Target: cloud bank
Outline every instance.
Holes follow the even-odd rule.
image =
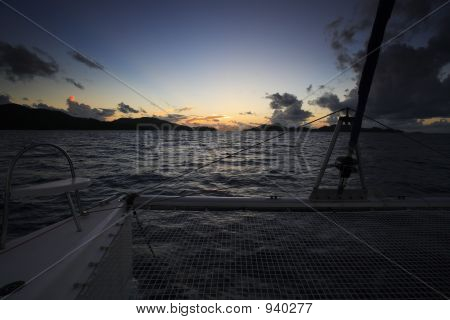
[[[66,82],[73,84],[74,86],[82,90],[84,89],[84,86],[80,83],[71,78],[65,78]]]
[[[80,103],[76,101],[69,98],[66,102],[68,108],[67,111],[70,115],[77,117],[87,118],[91,118],[104,121],[109,117],[113,116],[117,110],[112,109],[102,108],[95,108],[90,106],[86,104]]]
[[[242,112],[238,114],[240,115],[256,115],[254,112],[250,111],[245,111],[247,112]]]
[[[104,67],[98,63],[94,61],[79,53],[80,52],[71,51],[69,53],[73,59],[89,67],[90,68],[102,70],[104,69]]]
[[[270,107],[274,110],[272,115],[270,119],[271,123],[288,127],[295,127],[301,124],[303,121],[312,116],[312,113],[308,111],[302,109],[303,102],[296,97],[295,95],[287,93],[282,94],[277,93],[268,95],[265,97],[270,100]]]
[[[421,120],[425,119],[450,117],[450,79],[449,74],[450,64],[450,14],[447,10],[427,20],[426,24],[405,37],[386,47],[382,50],[370,93],[367,108],[367,113],[375,118],[389,120],[393,123],[404,124],[413,124],[422,128],[426,127]],[[371,25],[368,15],[363,15],[361,19],[349,25],[344,25],[342,21],[338,19],[329,24],[328,28],[332,33],[331,46],[336,53],[337,66],[344,68],[364,55],[366,49],[355,50],[355,39],[359,33],[368,32]],[[396,13],[385,39],[429,12],[440,2],[436,1],[411,0],[397,1]],[[343,107],[356,107],[357,101],[357,86],[340,100],[337,95],[331,92],[327,92],[311,102],[334,111]],[[359,80],[362,68],[362,63],[352,66],[357,79]],[[373,15],[377,9],[367,10],[374,5],[366,1],[364,8]],[[448,126],[447,122],[435,124],[436,128],[443,128]],[[419,39],[423,44],[417,45]]]
[[[128,105],[122,102],[118,104],[118,110],[123,113],[127,114],[134,113],[139,113],[139,110],[135,109]]]
[[[176,114],[175,113],[171,114],[168,114],[164,116],[158,116],[158,118],[171,122],[176,122],[188,119],[189,117],[185,115],[180,114]]]
[[[37,76],[44,77],[52,77],[58,72],[59,68],[58,64],[47,54],[40,50],[31,51],[25,47],[20,45],[16,46],[13,46],[5,42],[0,41],[0,72],[4,73],[4,74],[9,81],[15,82],[20,80],[23,81],[30,80]],[[41,57],[45,55],[45,59]]]
[[[193,110],[192,109],[191,107],[182,107],[180,108],[175,109],[176,112],[181,112]]]
[[[62,110],[58,108],[48,105],[44,103],[36,103],[32,105],[33,108],[40,109],[55,111],[60,111],[65,112],[65,110]]]

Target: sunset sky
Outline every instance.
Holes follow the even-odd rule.
[[[63,109],[74,115],[108,120],[123,117],[157,116],[171,121],[192,125],[212,125],[220,129],[232,129],[242,125],[254,126],[258,124],[278,122],[291,125],[326,114],[340,106],[355,106],[355,92],[360,66],[355,66],[320,90],[316,91],[332,77],[350,65],[364,47],[376,11],[376,1],[367,0],[265,1],[67,1],[45,0],[41,1],[7,0],[8,4],[79,52],[74,51],[0,2],[0,95],[3,102],[9,101],[34,107]],[[395,42],[382,53],[380,65],[367,111],[378,118],[407,129],[447,131],[450,114],[450,48],[449,5],[434,15],[423,24]],[[398,0],[386,37],[393,36],[444,2],[438,1]],[[406,92],[414,92],[414,100]],[[146,97],[133,92],[130,86]]]

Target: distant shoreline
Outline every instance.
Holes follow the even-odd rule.
[[[0,130],[136,130],[136,128],[144,131],[148,130],[177,131],[216,131],[215,128],[203,126],[193,127],[177,124],[154,117],[130,118],[122,118],[111,121],[102,121],[90,118],[82,118],[74,117],[62,111],[42,109],[37,109],[15,104],[5,104],[0,106]]]
[[[204,126],[192,127],[174,123],[154,117],[130,118],[122,118],[111,121],[102,121],[90,118],[82,118],[74,117],[62,111],[42,109],[37,109],[21,105],[11,103],[9,104],[0,105],[0,130],[18,130],[23,131],[28,130],[32,131],[55,130],[80,131],[136,131],[137,129],[143,131],[176,131],[199,132],[217,132],[216,128]],[[319,128],[310,128],[300,127],[288,128],[277,125],[273,125],[265,124],[260,126],[239,131],[240,132],[282,132],[286,131],[295,133],[300,131],[323,132],[334,132],[335,125],[326,126]],[[370,128],[362,128],[362,132],[389,133],[403,133],[403,130],[386,129],[375,127]],[[349,132],[350,128],[344,125],[341,132]],[[423,132],[407,132],[417,134],[427,134]]]

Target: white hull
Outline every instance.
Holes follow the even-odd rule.
[[[124,218],[124,208],[116,208],[123,204],[118,201],[114,201],[104,206],[96,208],[96,210],[104,210],[84,216],[80,216],[79,221],[83,231],[77,232],[72,217],[39,230],[21,238],[8,242],[6,248],[0,251],[0,289],[7,285],[19,281],[25,284],[3,297],[9,299],[74,299],[88,296],[89,285],[98,265],[105,258],[122,231],[131,232],[130,228],[124,228],[130,223],[128,218]],[[109,292],[117,292],[111,298],[125,298],[118,295],[124,293],[124,283],[110,283],[108,288]],[[127,250],[131,247],[131,237],[120,237],[120,239],[130,239]],[[131,272],[131,258],[128,265]],[[118,286],[116,291],[113,286]],[[126,274],[122,276],[130,276]]]

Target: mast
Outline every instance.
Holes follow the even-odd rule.
[[[359,161],[358,142],[366,106],[375,71],[377,65],[385,30],[395,4],[395,0],[379,0],[377,11],[370,38],[368,43],[365,63],[362,71],[358,89],[358,102],[355,115],[351,122],[351,132],[347,156],[337,157],[336,166],[340,172],[340,177],[338,187],[338,194],[342,194],[347,180],[350,176],[352,172],[356,172],[356,166],[360,167]],[[355,155],[357,159],[352,158]]]
[[[351,135],[349,145],[349,154],[352,155],[355,150],[358,141],[365,109],[378,60],[381,48],[380,49],[387,24],[392,12],[395,0],[380,0],[378,6],[375,20],[372,28],[372,32],[368,43],[367,52],[367,56],[361,76],[358,91],[358,101],[357,108],[352,125]]]

